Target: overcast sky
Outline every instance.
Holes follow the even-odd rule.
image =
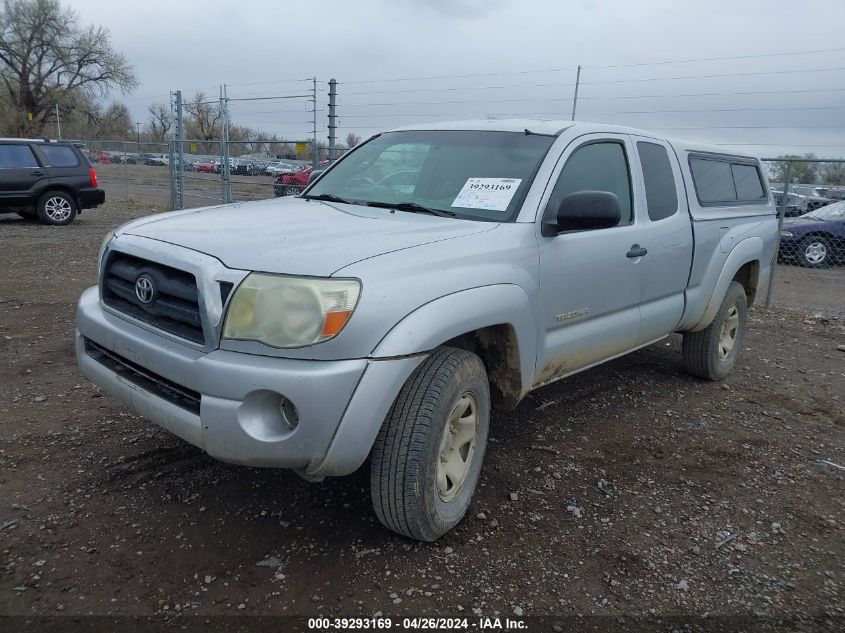
[[[146,107],[154,101],[167,103],[170,90],[181,89],[186,96],[200,90],[216,97],[220,83],[228,84],[230,97],[297,95],[311,87],[303,78],[317,76],[319,84],[318,136],[326,137],[326,82],[333,76],[339,81],[339,138],[351,131],[362,135],[412,122],[525,115],[535,118],[570,118],[576,65],[583,65],[576,119],[634,125],[670,136],[741,145],[758,153],[811,152],[825,156],[845,156],[845,3],[840,0],[770,1],[678,0],[597,1],[559,0],[326,0],[315,2],[184,0],[73,0],[70,4],[89,22],[110,28],[114,46],[128,55],[142,85],[124,99],[137,121],[146,121]],[[295,138],[310,135],[308,104],[300,99],[232,103],[234,122]],[[764,54],[753,58],[650,64]],[[781,56],[773,53],[838,49],[844,50]]]

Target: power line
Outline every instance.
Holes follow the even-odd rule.
[[[566,68],[559,68],[540,70],[511,71],[492,73],[483,73],[460,75],[449,75],[418,77],[407,77],[376,79],[347,81],[339,82],[343,85],[348,84],[379,83],[407,81],[418,81],[448,79],[457,79],[487,77],[507,76],[570,71],[575,71],[576,67],[568,67]]]
[[[784,56],[814,54],[845,51],[845,48],[834,48],[832,49],[823,49],[815,50],[745,55],[720,57],[702,58],[679,60],[669,60],[661,61],[611,65],[591,66],[582,66],[582,68],[591,69],[604,69],[623,68],[644,66],[702,62],[720,61]]]
[[[738,96],[771,95],[835,92],[844,92],[845,88],[831,88],[826,89],[756,91],[714,92],[694,93],[660,94],[603,96],[579,96],[579,100],[620,99],[663,98],[671,98],[717,96]],[[411,101],[399,102],[374,102],[352,103],[340,103],[344,107],[396,106],[419,105],[439,105],[489,103],[507,103],[545,101],[562,101],[571,102],[572,97],[529,97],[489,100],[472,99],[468,100],[432,101],[420,102]]]
[[[845,70],[845,67],[830,67],[828,68],[804,69],[769,71],[759,71],[740,73],[725,73],[705,75],[695,75],[668,77],[657,77],[633,79],[609,80],[586,82],[581,82],[581,85],[616,84],[623,83],[634,83],[656,81],[663,81],[710,78],[744,77],[749,76],[764,76],[801,73],[837,71]]]
[[[656,81],[666,81],[711,78],[719,78],[780,75],[787,74],[836,71],[845,70],[845,67],[830,67],[826,68],[748,72],[740,73],[724,73],[704,75],[693,75],[666,77],[656,77],[632,79],[607,80],[588,82],[581,82],[581,85],[603,85],[627,83],[638,83]],[[422,88],[385,91],[347,92],[346,96],[361,95],[388,94],[398,94],[478,90],[550,87],[570,87],[576,84],[555,82],[553,83],[500,85],[496,86],[466,86],[431,88]]]
[[[464,91],[469,90],[505,89],[520,88],[557,87],[575,86],[574,83],[545,83],[541,84],[529,84],[515,85],[493,86],[479,86],[465,87],[461,86],[455,87],[427,88],[385,91],[346,92],[345,95],[362,95],[385,94],[402,94],[407,93],[430,92]]]
[[[592,69],[592,70],[678,64],[746,59],[765,58],[785,56],[817,54],[845,51],[845,48],[824,49],[731,56],[684,59],[609,65],[582,65],[582,69]],[[506,71],[502,72],[455,75],[400,77],[343,81],[342,84],[355,84],[412,81],[417,81],[487,77],[508,76],[543,73],[566,72],[576,71],[576,67],[561,67],[557,68],[538,70]]]
[[[308,81],[312,81],[312,78],[304,78],[302,79],[294,79],[274,80],[264,81],[250,82],[232,83],[228,83],[227,86],[232,87],[242,86],[261,85],[274,85],[288,83],[296,83]]]
[[[582,113],[582,116],[621,114],[626,114],[687,113],[738,112],[749,111],[777,111],[830,110],[844,110],[845,106],[798,106],[794,107],[748,108],[716,108],[696,110],[676,109],[666,110],[607,111]],[[357,114],[344,115],[340,118],[365,118],[398,117],[441,116],[441,113],[384,113],[382,114],[363,115]],[[559,111],[551,112],[521,112],[487,113],[492,116],[539,116],[543,115],[562,116],[566,114]]]

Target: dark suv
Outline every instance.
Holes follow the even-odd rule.
[[[0,212],[16,212],[23,217],[30,218],[37,217],[43,224],[58,225],[68,225],[82,209],[93,208],[105,202],[105,192],[97,186],[96,173],[80,149],[72,143],[59,141],[24,139],[0,139]]]

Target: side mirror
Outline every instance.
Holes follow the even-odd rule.
[[[614,193],[602,191],[578,191],[564,197],[557,210],[547,209],[546,216],[543,221],[542,232],[543,236],[551,236],[568,231],[594,230],[615,227],[621,220],[621,209],[618,198]]]
[[[323,173],[324,170],[313,169],[309,174],[307,180],[307,184],[311,185],[310,184]]]

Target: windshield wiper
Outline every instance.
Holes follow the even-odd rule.
[[[356,204],[336,195],[332,194],[325,193],[316,195],[300,196],[305,199],[349,204]]]
[[[384,202],[366,202],[367,206],[392,209],[397,210],[418,213],[423,213],[443,217],[456,217],[455,213],[451,211],[438,209],[424,206],[413,202],[388,203]]]

